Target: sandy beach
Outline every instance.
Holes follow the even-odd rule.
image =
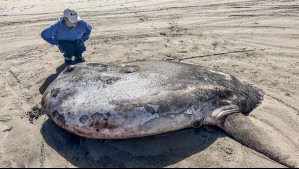
[[[266,129],[271,134],[282,134],[299,149],[299,11],[299,0],[226,0],[222,1],[212,0],[80,0],[76,1],[24,0],[1,0],[0,11],[0,146],[0,167],[33,167],[37,168],[50,167],[211,167],[261,167],[265,168],[272,167],[279,168],[284,166],[253,150],[244,146],[228,136],[225,132],[215,127],[205,126],[198,129],[188,129],[163,135],[127,140],[92,140],[70,134],[54,124],[47,116],[37,111],[44,91],[65,67],[63,57],[57,47],[46,43],[40,36],[41,31],[62,16],[63,9],[73,7],[78,11],[82,19],[90,23],[93,28],[90,38],[86,43],[87,49],[84,55],[87,62],[118,63],[140,60],[168,60],[199,65],[233,75],[242,81],[261,89],[264,93],[264,101],[248,116],[256,125]]]

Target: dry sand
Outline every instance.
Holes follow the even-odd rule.
[[[299,0],[136,0],[80,0],[76,1],[48,0],[1,0],[0,11],[0,126],[0,167],[285,167],[231,139],[222,131],[214,127],[203,127],[197,130],[189,129],[164,135],[137,139],[113,141],[93,140],[77,137],[61,129],[45,116],[31,111],[31,117],[25,113],[40,103],[43,92],[63,68],[63,57],[56,47],[48,44],[39,37],[42,30],[60,17],[64,8],[71,6],[77,9],[82,18],[94,26],[90,40],[86,43],[88,50],[85,55],[87,61],[92,62],[118,63],[137,60],[172,60],[204,66],[231,74],[263,90],[266,95],[261,105],[250,114],[250,118],[258,125],[269,129],[269,134],[279,132],[291,141],[299,148]],[[35,114],[38,118],[32,120]]]

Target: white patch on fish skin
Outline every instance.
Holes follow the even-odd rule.
[[[154,109],[155,112],[157,113],[159,110],[160,106],[159,105],[155,105],[149,104],[147,105]]]
[[[184,110],[184,114],[191,115],[195,114],[195,110],[196,111],[194,107],[195,106],[192,106],[189,108],[185,111]]]
[[[185,111],[182,113],[186,116],[192,116],[193,118],[192,122],[190,123],[193,123],[195,121],[201,121],[204,117],[203,118],[203,113],[199,112],[200,111],[193,106],[192,106]]]
[[[232,79],[231,75],[225,73],[212,70],[207,70],[213,73],[216,73],[224,76],[226,80],[232,80]]]
[[[175,118],[177,116],[173,115],[168,116],[171,118]]]
[[[148,113],[144,107],[136,107],[134,110],[130,111],[131,112],[127,115],[131,117],[130,120],[131,122],[126,124],[127,126],[127,128],[134,128],[134,126],[139,126],[144,124],[155,119],[159,118],[161,116],[157,113],[155,113],[153,114],[149,112]],[[125,121],[124,122],[125,124]]]

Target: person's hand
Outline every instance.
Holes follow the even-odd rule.
[[[58,45],[58,47],[61,53],[65,53],[65,51],[61,45]]]
[[[84,41],[81,39],[79,39],[78,42],[78,44],[84,44]]]
[[[57,45],[61,53],[64,53],[65,51],[62,46],[62,44],[61,46],[62,41],[58,41],[58,44]]]
[[[86,47],[83,40],[81,39],[79,39],[78,42],[79,45],[82,49],[82,51],[86,51]]]

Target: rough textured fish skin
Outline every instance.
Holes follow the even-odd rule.
[[[166,61],[141,61],[117,65],[96,63],[85,63],[67,67],[48,88],[44,94],[42,100],[42,106],[49,117],[53,119],[55,123],[74,134],[90,138],[101,139],[121,139],[146,136],[164,133],[190,127],[199,127],[202,125],[219,125],[219,119],[229,114],[236,113],[248,113],[258,105],[262,99],[262,95],[260,91],[247,84],[242,83],[235,77],[224,73],[208,69],[202,66]]]

